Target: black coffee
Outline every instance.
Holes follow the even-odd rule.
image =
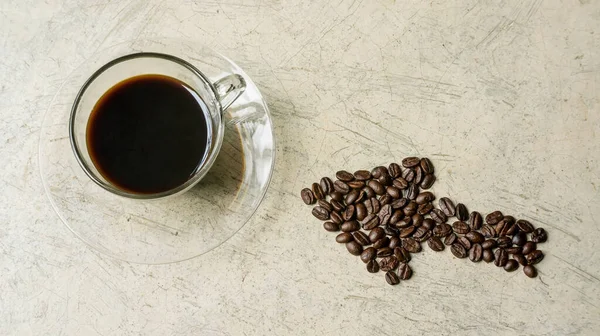
[[[118,188],[129,192],[143,194],[160,193],[184,184],[198,170],[206,155],[208,143],[207,108],[203,101],[190,87],[176,79],[161,75],[142,75],[130,78],[115,85],[102,96],[94,107],[87,125],[87,147],[94,164],[103,177]]]

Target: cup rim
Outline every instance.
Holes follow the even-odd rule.
[[[86,91],[93,81],[110,68],[120,63],[134,59],[141,58],[159,58],[174,62],[185,67],[197,76],[210,90],[213,100],[216,104],[220,116],[222,116],[223,110],[215,89],[213,85],[207,77],[197,68],[188,62],[178,57],[164,53],[154,52],[137,52],[115,58],[98,69],[86,80],[78,92],[72,105],[69,120],[69,140],[76,159],[78,163],[88,177],[96,184],[109,192],[129,199],[146,200],[157,199],[175,195],[184,192],[199,182],[206,172],[204,168],[211,165],[211,159],[220,149],[220,139],[223,134],[223,121],[220,117],[220,124],[216,126],[217,136],[216,142],[209,137],[206,148],[214,148],[212,153],[207,153],[203,159],[202,163],[194,173],[191,178],[184,183],[172,189],[158,193],[141,194],[128,192],[105,183],[97,178],[82,158],[83,156],[75,139],[75,116],[83,96]]]

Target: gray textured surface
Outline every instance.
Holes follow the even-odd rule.
[[[0,335],[85,335],[402,334],[533,334],[537,335],[596,334],[600,328],[599,186],[600,132],[600,4],[594,0],[565,1],[391,1],[306,1],[250,0],[211,2],[177,1],[31,1],[3,0],[0,4],[0,191]],[[98,49],[126,39],[160,36],[194,38],[224,53],[243,66],[261,88],[272,109],[278,144],[278,160],[271,188],[256,217],[220,249],[186,262],[163,266],[132,265],[97,255],[75,238],[54,214],[43,192],[37,166],[37,140],[44,109],[69,72]],[[548,228],[551,240],[542,247],[547,254],[537,279],[454,258],[448,251],[436,255],[427,249],[413,260],[414,278],[393,288],[384,283],[383,274],[368,275],[359,259],[352,257],[327,234],[298,199],[299,189],[341,167],[353,170],[397,160],[407,154],[431,156],[439,175],[434,192],[449,195],[482,212],[499,209]]]

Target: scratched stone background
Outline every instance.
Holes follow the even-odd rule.
[[[600,195],[600,2],[592,0],[453,0],[449,1],[337,0],[235,0],[221,1],[135,0],[1,0],[0,5],[0,209],[0,335],[385,335],[408,334],[455,335],[596,335],[600,329]],[[44,111],[67,74],[98,50],[132,38],[184,37],[215,48],[240,64],[260,87],[271,108],[278,147],[276,166],[270,190],[255,217],[235,236],[219,248],[199,258],[164,266],[135,265],[111,259],[89,249],[60,222],[43,193],[37,162],[38,137]],[[455,259],[448,250],[435,254],[427,248],[413,259],[414,278],[395,287],[387,286],[381,274],[369,274],[362,263],[334,242],[334,234],[325,232],[299,199],[299,189],[343,167],[351,171],[399,160],[406,155],[430,156],[437,169],[436,195],[448,195],[483,213],[498,209],[547,228],[550,236],[538,279],[527,279],[520,270],[510,274],[492,266]]]

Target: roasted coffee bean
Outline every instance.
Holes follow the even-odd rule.
[[[324,222],[323,226],[326,231],[333,232],[339,231],[339,229],[340,229],[338,224],[328,221],[326,222]]]
[[[421,226],[416,229],[416,230],[413,234],[413,238],[421,242],[422,242],[428,239],[432,236],[431,231],[426,228],[427,227]]]
[[[443,223],[436,226],[433,230],[433,232],[434,236],[439,237],[445,237],[453,232],[452,227],[448,224]]]
[[[515,260],[514,259],[509,259],[504,267],[504,270],[508,272],[512,272],[518,269],[519,267],[519,263]]]
[[[517,225],[513,222],[507,221],[506,218],[501,221],[505,221],[505,227],[503,231],[502,230],[502,234],[510,236],[512,236],[520,232],[520,231]]]
[[[351,182],[347,182],[348,186],[353,189],[361,189],[365,187],[366,185],[364,181],[349,181]]]
[[[312,191],[308,188],[305,188],[301,190],[301,197],[304,203],[308,205],[314,204],[316,199]]]
[[[537,275],[537,271],[535,267],[531,265],[528,265],[524,267],[523,270],[526,276],[527,276],[530,278],[535,278]]]
[[[466,207],[463,203],[458,203],[456,206],[456,211],[455,209],[457,219],[458,219],[461,221],[467,221],[469,218],[469,213]]]
[[[357,231],[353,233],[354,240],[358,242],[360,244],[364,246],[372,244],[369,238],[364,232],[360,231]]]
[[[397,285],[400,281],[397,275],[392,271],[388,271],[385,275],[386,282],[390,285]]]
[[[516,222],[516,223],[519,228],[520,231],[526,233],[530,233],[534,231],[534,227],[533,226],[529,221],[522,219],[521,219]]]
[[[379,182],[375,180],[372,180],[368,182],[368,186],[373,189],[374,192],[378,195],[383,195],[385,192],[385,188]]]
[[[454,203],[447,197],[443,197],[439,199],[439,206],[440,208],[447,217],[451,217],[455,215],[456,209]]]
[[[369,238],[372,243],[373,243],[382,238],[386,236],[384,229],[381,227],[376,227],[369,232]]]
[[[518,255],[513,255],[513,257],[520,265],[525,266],[527,265],[527,260],[525,256],[521,254],[516,254]]]
[[[337,179],[334,183],[334,190],[344,195],[345,195],[349,193],[351,189],[345,182],[338,180]]]
[[[522,252],[525,256],[526,255],[536,250],[537,248],[537,246],[535,242],[530,242],[532,241],[528,242],[523,245]]]
[[[505,248],[512,247],[512,238],[507,236],[502,236],[504,237],[499,237],[497,240],[497,245],[502,248]]]
[[[409,202],[411,201],[406,198],[399,198],[401,199],[394,200],[391,204],[392,208],[395,209],[400,209],[405,207],[405,206],[409,204]]]
[[[458,243],[464,246],[466,250],[469,250],[472,246],[472,244],[466,237],[462,236],[463,237],[458,237],[457,242]]]
[[[534,250],[536,251],[531,252],[525,256],[529,265],[534,265],[538,263],[542,260],[543,260],[544,256],[543,252],[539,250]]]
[[[361,228],[360,227],[359,223],[355,220],[351,220],[351,221],[344,222],[341,226],[341,230],[344,232],[352,232],[357,231]]]
[[[415,214],[411,216],[412,225],[416,227],[418,227],[422,225],[424,221],[424,217],[421,215],[419,214]]]
[[[380,212],[379,210],[378,216],[380,220],[380,225],[386,225],[388,224],[392,214],[393,210],[391,206],[392,205],[387,204],[382,206]]]
[[[411,278],[412,274],[412,270],[408,264],[407,263],[403,263],[399,265],[398,270],[398,277],[402,280],[407,280]]]
[[[512,246],[514,247],[509,247],[505,248],[506,252],[512,255],[516,255],[523,254],[522,251],[523,250],[522,247],[518,246]]]
[[[345,232],[338,234],[336,237],[336,242],[339,243],[346,243],[352,241],[354,238],[351,233],[347,232]]]
[[[420,187],[423,189],[429,189],[434,183],[436,179],[435,175],[431,174],[426,174],[423,178],[420,184]]]
[[[469,259],[473,262],[478,262],[482,260],[483,256],[483,249],[481,245],[479,244],[474,244],[469,250]]]
[[[532,232],[531,241],[537,243],[543,243],[547,241],[547,235],[546,231],[542,228],[537,228]]]
[[[441,224],[446,223],[447,219],[447,217],[445,213],[442,210],[438,209],[433,209],[429,214],[430,216],[436,223]]]
[[[400,210],[395,210],[390,218],[389,223],[390,224],[394,225],[404,217],[404,213]]]
[[[433,206],[432,203],[426,203],[418,206],[417,213],[421,214],[419,215],[424,215],[428,214],[433,210]]]
[[[390,225],[386,225],[385,227],[384,225],[384,230],[386,233],[386,235],[394,237],[399,235],[399,229],[395,227]]]
[[[432,202],[435,198],[435,196],[433,193],[429,192],[425,191],[427,192],[421,192],[416,198],[416,200],[417,204],[422,205],[426,203]]]
[[[374,213],[372,213],[365,217],[361,223],[362,223],[362,228],[366,230],[371,230],[378,226],[379,226],[379,217]]]
[[[527,243],[527,235],[524,233],[520,232],[520,233],[515,234],[512,239],[512,243],[515,245],[520,246],[526,245],[524,244]]]
[[[508,215],[505,215],[503,219],[505,221],[509,224],[514,224],[516,223],[516,219],[512,216]]]
[[[381,185],[385,187],[387,186],[391,186],[393,182],[393,180],[390,175],[385,174],[381,176],[376,180],[381,184]]]
[[[451,251],[454,256],[458,258],[466,258],[468,255],[468,253],[464,246],[458,243],[454,243],[451,247]]]
[[[333,211],[337,211],[340,212],[345,210],[345,206],[340,202],[332,199],[330,203],[333,209]]]
[[[427,229],[432,230],[435,228],[436,224],[431,218],[424,218],[423,221],[422,225],[427,228]]]
[[[496,223],[494,230],[495,228],[496,234],[497,236],[501,237],[506,235],[505,230],[506,232],[506,224],[505,222],[501,220],[497,225]]]
[[[414,215],[417,211],[418,206],[415,201],[411,201],[403,208],[403,212],[405,216],[410,216]]]
[[[416,166],[420,164],[420,159],[416,157],[407,157],[402,160],[402,165],[407,168],[415,167]]]
[[[339,224],[343,223],[344,221],[342,217],[338,212],[334,211],[330,213],[330,217],[333,222]]]
[[[391,255],[387,257],[382,258],[380,262],[380,266],[381,270],[386,272],[394,270],[398,267],[399,263],[398,259],[395,256]]]
[[[496,237],[496,232],[494,228],[490,225],[486,225],[483,225],[481,229],[481,233],[483,234],[485,238],[492,238]]]
[[[322,179],[321,177],[320,184],[321,188],[324,194],[329,194],[333,192],[334,191],[333,182],[329,177],[323,177]]]
[[[373,247],[377,249],[383,248],[385,247],[389,247],[390,241],[391,240],[387,237],[382,237],[382,238],[373,243]]]
[[[398,237],[392,237],[389,241],[389,246],[390,248],[395,249],[397,247],[401,247],[401,239]]]
[[[370,260],[367,264],[366,268],[369,273],[377,273],[379,270],[379,265],[377,261],[375,260]]]
[[[407,198],[411,200],[415,200],[417,197],[420,191],[419,188],[416,184],[411,184],[408,188],[406,192],[406,198]]]
[[[408,263],[411,259],[410,253],[403,247],[397,247],[395,248],[394,249],[394,255],[400,262],[404,263]]]
[[[388,247],[383,247],[377,250],[377,257],[385,257],[389,256],[393,254],[393,250]]]
[[[497,247],[497,241],[493,239],[486,239],[482,244],[483,249],[491,249]]]
[[[373,212],[374,213],[378,213],[380,210],[381,205],[378,199],[374,197],[370,199],[372,200],[371,201]]]
[[[452,233],[448,235],[444,238],[444,244],[448,246],[452,245],[453,244],[457,241],[458,238],[456,234],[454,233]]]
[[[412,225],[412,217],[410,216],[406,216],[404,217],[394,224],[396,228],[401,229],[408,227]]]
[[[362,253],[363,249],[362,245],[355,241],[351,241],[347,243],[346,242],[346,247],[349,253],[356,256],[360,255]]]
[[[405,248],[408,252],[413,253],[417,253],[421,251],[421,243],[412,238],[405,238],[402,243],[403,248]]]
[[[353,205],[349,205],[345,210],[342,215],[342,217],[344,221],[348,221],[354,219],[355,215],[355,206]]]
[[[464,236],[468,239],[473,243],[483,243],[485,240],[484,236],[480,233],[476,231],[473,231],[469,232]]]
[[[427,158],[422,158],[420,161],[420,166],[424,173],[427,174],[432,174],[434,171],[434,167],[430,160]]]
[[[363,203],[359,203],[355,205],[355,215],[357,220],[362,221],[367,215],[367,211],[365,206]]]
[[[376,258],[376,249],[372,247],[369,247],[365,249],[364,250],[360,255],[360,259],[365,263],[367,263],[372,260]]]
[[[443,251],[445,247],[443,242],[442,242],[440,238],[436,237],[430,237],[427,242],[429,247],[434,251],[440,252],[438,251]]]
[[[325,209],[329,212],[333,211],[333,208],[331,204],[330,203],[323,199],[317,201],[318,205]]]
[[[339,192],[335,191],[334,191],[330,193],[330,196],[332,199],[333,200],[340,202],[343,200],[343,194]]]
[[[363,190],[365,194],[366,199],[369,199],[375,197],[376,195],[372,188],[365,186],[363,189]]]
[[[494,253],[494,264],[498,267],[504,267],[506,264],[508,260],[508,254],[505,249],[501,248],[498,248]]]
[[[367,214],[377,214],[372,210],[374,210],[372,204],[372,199],[374,199],[375,198],[370,198],[363,202],[367,211]]]
[[[352,204],[358,199],[360,192],[359,190],[353,190],[349,192],[346,197],[346,204]]]
[[[354,177],[356,180],[363,181],[369,180],[371,178],[371,174],[369,171],[365,170],[359,170],[354,173]]]
[[[388,168],[389,175],[393,178],[398,178],[402,173],[401,166],[396,163],[391,163]]]
[[[412,182],[414,184],[419,185],[423,179],[425,175],[422,170],[420,166],[417,166],[414,168],[415,172],[415,177]]]
[[[495,225],[500,222],[503,218],[504,217],[501,211],[494,211],[486,216],[485,219],[486,223],[490,225]]]
[[[474,211],[470,214],[468,223],[472,231],[473,230],[479,230],[481,227],[483,223],[483,221],[482,217],[480,213],[476,211]]]
[[[482,259],[487,263],[494,261],[494,254],[491,249],[487,249],[483,250],[483,255]]]
[[[314,217],[321,220],[325,220],[329,219],[330,215],[330,213],[324,208],[320,206],[317,206],[313,208],[312,213]]]
[[[326,196],[318,183],[313,183],[312,186],[312,191],[314,195],[317,200],[323,199]]]
[[[462,221],[455,221],[452,226],[455,232],[459,234],[465,234],[469,232],[470,230],[470,228],[467,223],[466,223]]]
[[[402,174],[402,178],[408,182],[413,182],[413,181],[415,178],[415,172],[414,170],[409,168],[410,169],[405,169]]]
[[[386,167],[382,166],[377,166],[379,167],[375,167],[371,172],[372,177],[377,179],[378,178],[385,174],[389,175],[389,173]]]
[[[387,194],[391,196],[391,197],[395,199],[399,199],[402,195],[401,191],[397,188],[392,186],[387,186],[386,189]]]
[[[412,236],[416,229],[417,228],[411,225],[400,230],[400,235],[399,233],[400,238],[407,238]]]
[[[354,175],[345,170],[341,170],[336,173],[336,178],[341,181],[348,182],[354,180]]]
[[[393,200],[393,199],[389,194],[385,194],[380,197],[379,200],[381,206],[390,204]]]
[[[408,188],[409,184],[404,178],[400,177],[399,177],[394,180],[393,179],[392,185],[400,190],[404,190]]]

